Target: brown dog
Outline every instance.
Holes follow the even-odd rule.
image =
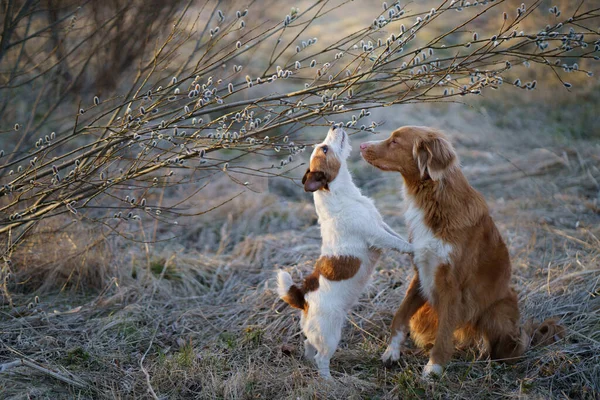
[[[416,344],[423,347],[433,344],[423,375],[441,374],[444,366],[450,359],[454,350],[454,339],[465,345],[483,337],[489,355],[494,359],[513,360],[523,354],[530,342],[529,336],[535,330],[544,336],[541,342],[548,343],[548,338],[563,337],[564,329],[549,320],[527,332],[520,327],[520,317],[516,294],[510,286],[511,268],[508,250],[490,215],[484,197],[469,185],[459,166],[456,154],[449,140],[438,131],[424,127],[401,127],[385,140],[360,144],[361,153],[366,161],[381,170],[400,172],[404,181],[403,189],[406,206],[405,218],[414,249],[413,264],[416,273],[392,322],[390,343],[382,358],[386,363],[398,360],[400,356],[400,347],[409,333]]]

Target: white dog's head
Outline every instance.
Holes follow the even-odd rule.
[[[351,147],[347,133],[341,128],[332,127],[329,131],[324,141],[316,146],[311,156],[309,166],[302,180],[306,191],[314,192],[318,190],[329,190],[329,184],[334,181],[343,165],[345,168],[345,163],[351,152]]]

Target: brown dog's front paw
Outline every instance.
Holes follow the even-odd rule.
[[[400,350],[399,346],[395,346],[389,345],[381,358],[383,364],[385,368],[392,368],[399,361],[400,357]]]
[[[433,377],[441,377],[441,376],[443,372],[443,368],[441,365],[437,364],[434,363],[430,360],[426,366],[424,367],[422,375],[423,379],[430,379]]]
[[[397,366],[398,361],[393,361],[390,359],[386,359],[388,360],[382,360],[382,364],[385,369],[391,369]]]

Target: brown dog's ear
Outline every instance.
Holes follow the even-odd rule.
[[[447,139],[437,136],[433,136],[425,139],[419,138],[413,146],[413,155],[417,163],[420,172],[421,178],[424,178],[426,173],[430,176],[432,180],[437,181],[441,179],[447,169],[455,163],[457,157],[452,145]]]
[[[310,192],[314,192],[323,188],[327,189],[328,185],[328,182],[324,173],[320,171],[313,172],[307,171],[304,176],[303,181],[305,191]]]

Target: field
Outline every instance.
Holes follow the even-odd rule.
[[[390,252],[380,261],[373,282],[348,320],[341,345],[332,361],[335,383],[320,382],[313,367],[302,360],[298,315],[278,299],[274,291],[274,271],[281,266],[294,272],[296,279],[310,271],[319,251],[320,239],[311,197],[297,183],[273,181],[267,192],[239,198],[185,228],[188,234],[167,245],[150,248],[107,242],[59,266],[62,274],[85,267],[107,286],[94,296],[73,295],[70,291],[40,296],[39,303],[2,312],[3,358],[8,359],[26,355],[82,385],[73,387],[26,366],[1,375],[6,398],[109,397],[119,398],[144,397],[150,386],[159,397],[204,398],[483,398],[512,397],[535,398],[595,398],[599,393],[600,371],[598,367],[600,295],[598,277],[600,258],[598,188],[591,177],[599,175],[600,160],[597,141],[554,139],[551,132],[537,131],[537,124],[517,132],[498,128],[481,112],[450,106],[445,109],[409,110],[387,115],[386,127],[415,123],[437,126],[447,131],[455,142],[467,174],[486,197],[512,255],[515,286],[519,290],[524,320],[558,317],[568,332],[566,339],[550,347],[531,349],[515,367],[475,359],[477,354],[464,354],[454,361],[441,381],[428,385],[419,379],[420,368],[427,362],[425,354],[407,355],[397,367],[386,371],[379,363],[391,318],[402,297],[411,272],[406,257]],[[354,151],[352,167],[357,184],[372,197],[391,226],[403,233],[399,177],[373,170]],[[528,158],[540,147],[550,152],[542,157],[550,162],[532,174],[517,167],[493,176],[493,172]],[[76,230],[62,234],[78,251],[85,247],[87,240]],[[54,245],[39,243],[36,251],[52,254]],[[33,297],[24,295],[16,303],[34,302]],[[539,123],[547,130],[557,129],[552,124]],[[76,264],[94,262],[93,269]],[[361,138],[353,137],[354,148]]]
[[[477,348],[457,353],[442,378],[428,382],[419,377],[428,356],[409,345],[399,364],[386,370],[379,360],[388,342],[390,321],[403,296],[412,273],[408,257],[389,251],[379,261],[372,282],[348,318],[341,343],[332,360],[333,383],[319,379],[315,367],[304,360],[298,314],[277,297],[274,277],[278,268],[286,268],[298,282],[311,271],[320,251],[320,234],[312,198],[299,184],[310,152],[302,153],[284,176],[264,178],[233,173],[214,176],[204,191],[192,185],[156,190],[147,201],[177,207],[185,200],[183,211],[199,215],[170,220],[133,223],[114,234],[102,226],[88,224],[72,216],[59,216],[44,221],[13,255],[12,280],[17,282],[0,304],[0,399],[128,399],[133,398],[188,399],[489,399],[502,398],[537,399],[600,399],[600,122],[600,91],[596,81],[577,91],[551,85],[536,92],[510,88],[464,102],[399,105],[373,109],[371,119],[382,123],[376,133],[358,132],[351,135],[353,149],[350,166],[355,182],[375,203],[389,225],[405,236],[399,174],[379,172],[362,160],[357,150],[361,141],[386,137],[391,130],[403,125],[426,125],[441,129],[451,137],[469,181],[483,193],[511,253],[514,285],[519,294],[523,323],[554,317],[566,328],[566,338],[552,345],[532,348],[513,366],[480,359]],[[327,128],[313,127],[300,132],[314,142],[325,136]],[[241,190],[233,179],[250,180],[252,190]],[[259,159],[249,159],[249,165],[259,165]]]

